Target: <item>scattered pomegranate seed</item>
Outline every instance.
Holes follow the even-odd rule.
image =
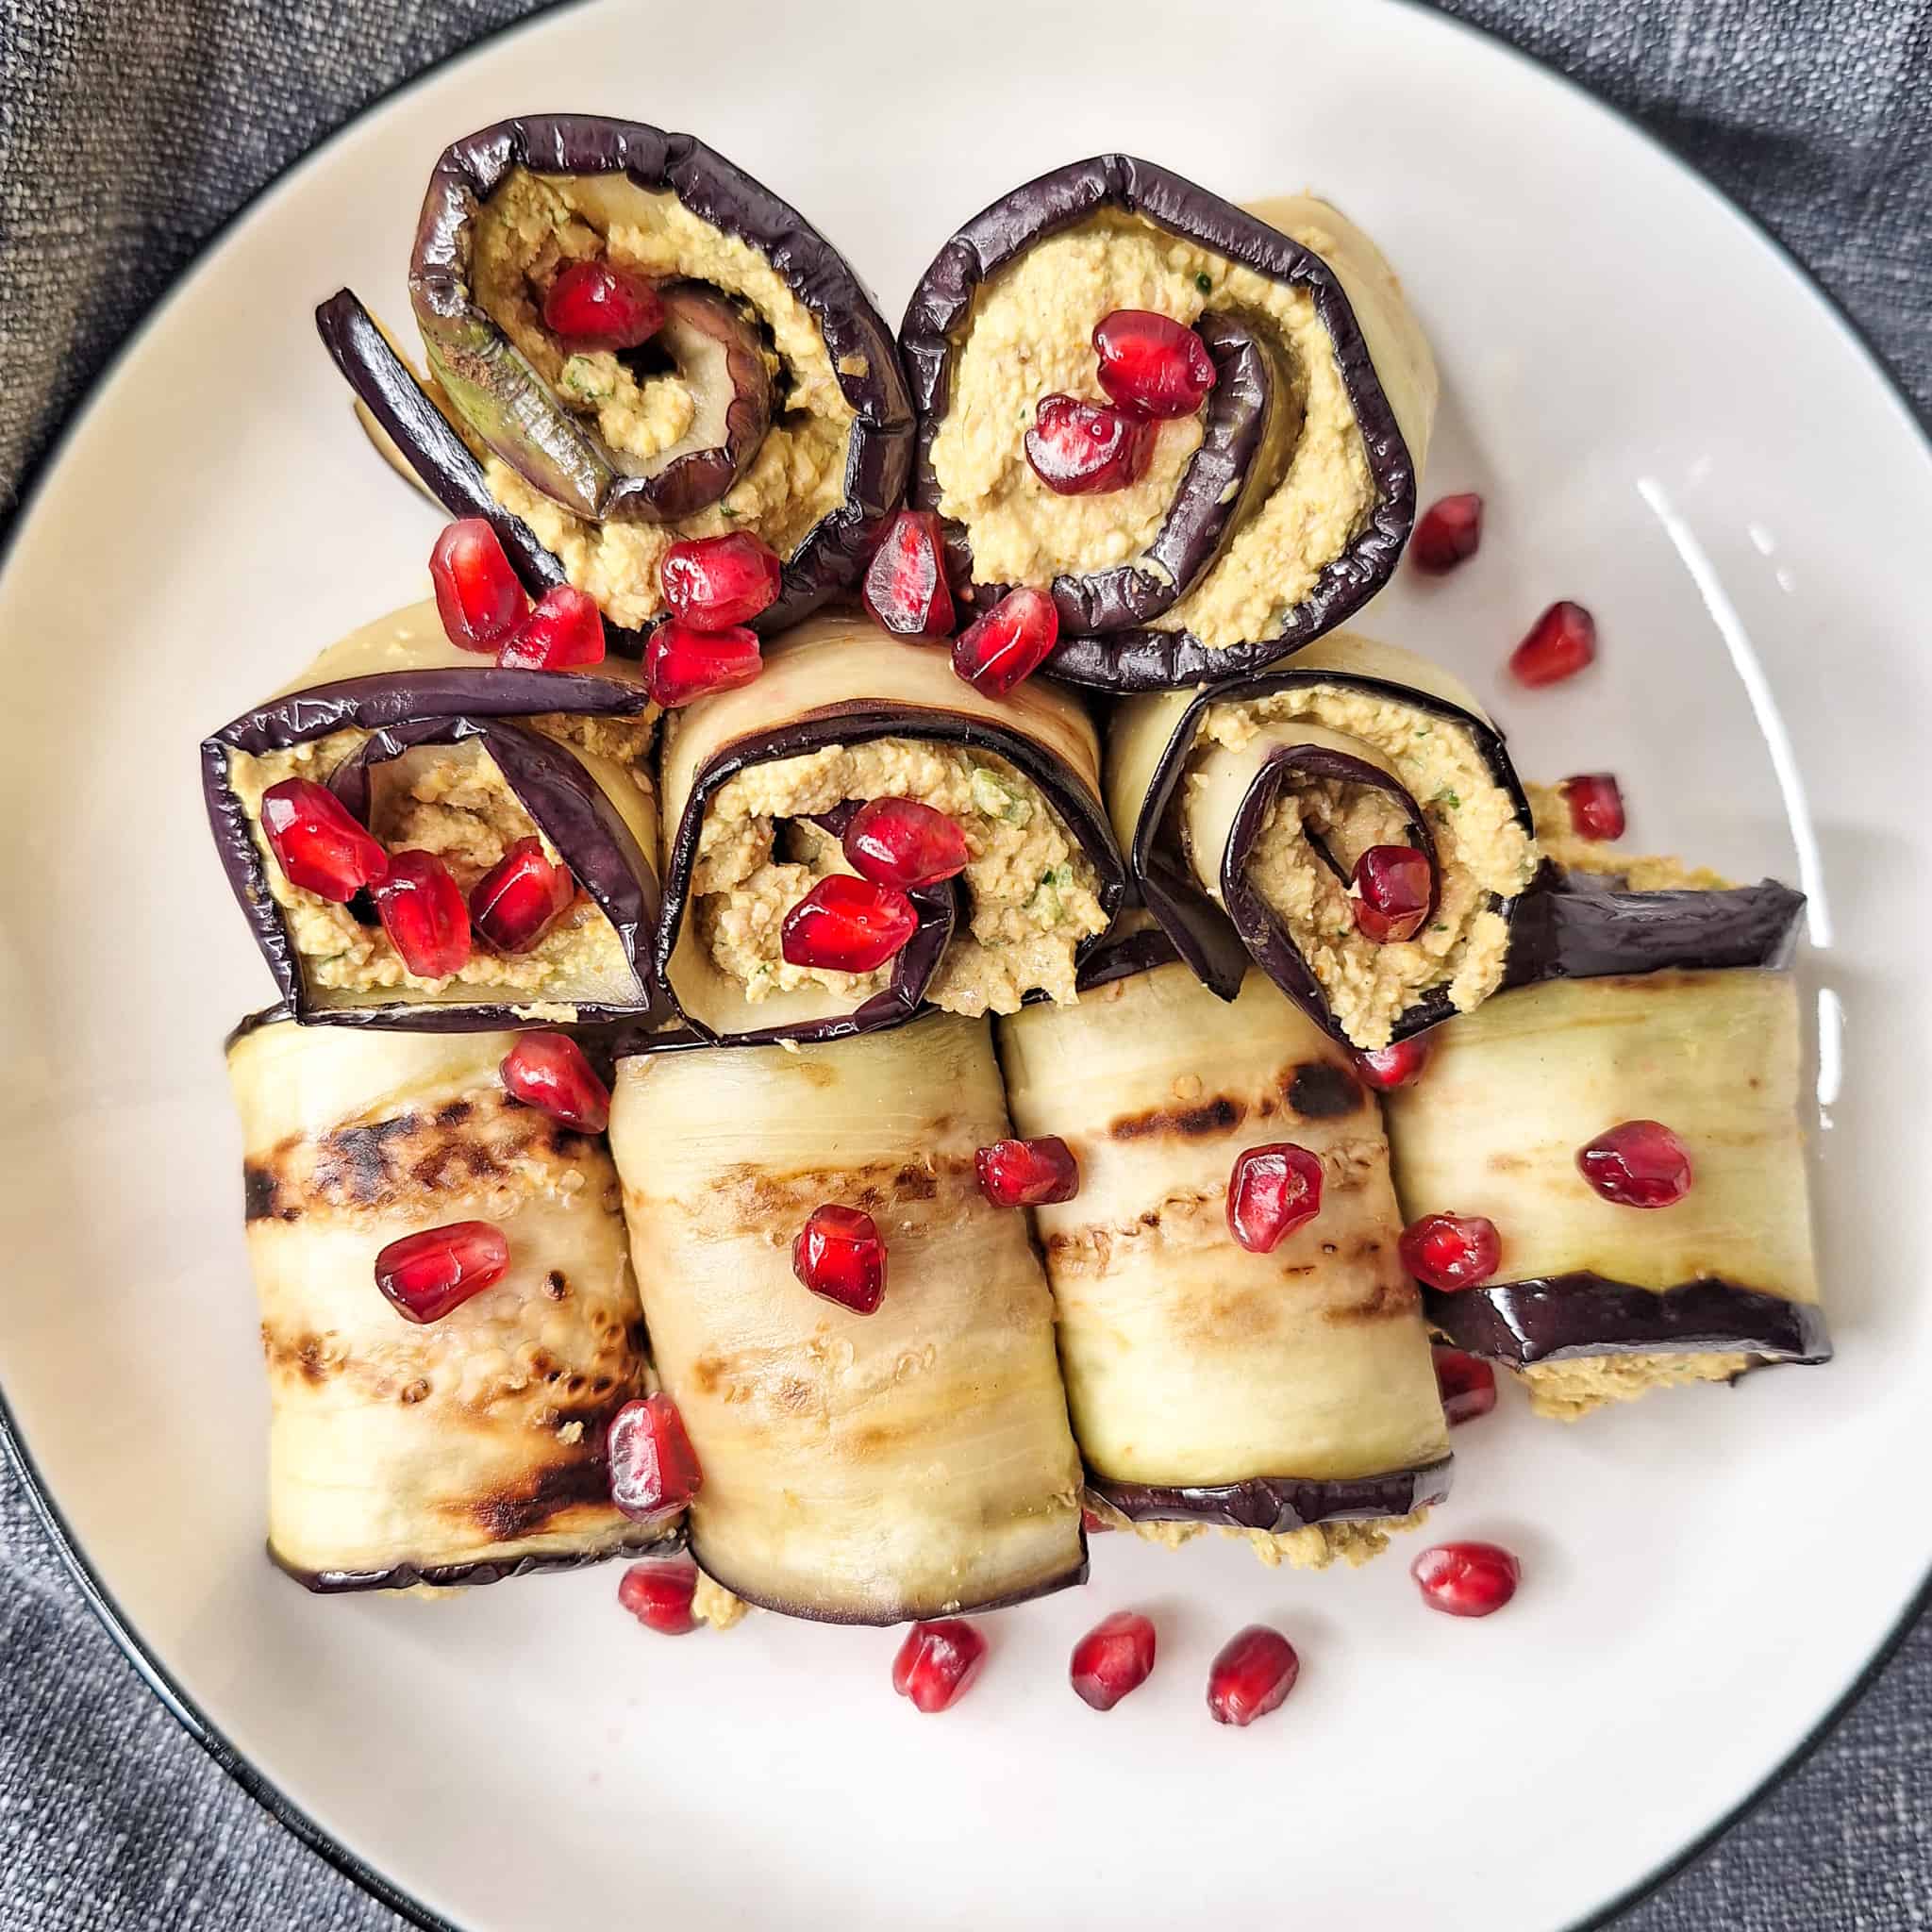
[[[910,940],[918,925],[917,910],[904,891],[837,873],[821,879],[786,915],[781,926],[781,956],[793,966],[858,974],[871,973],[897,954]]]
[[[384,931],[410,974],[426,978],[442,978],[458,972],[471,959],[472,948],[469,912],[458,886],[442,859],[425,851],[405,850],[391,855],[388,874],[370,888]]]
[[[609,1422],[606,1443],[612,1504],[628,1518],[641,1523],[655,1523],[684,1508],[702,1488],[702,1471],[676,1405],[669,1395],[660,1391],[625,1404]]]
[[[887,1251],[872,1215],[829,1202],[814,1209],[794,1239],[791,1251],[793,1273],[808,1290],[862,1316],[875,1311],[882,1301],[887,1276]]]
[[[696,1567],[689,1561],[648,1559],[632,1564],[619,1582],[618,1601],[647,1628],[665,1635],[686,1635],[698,1626],[691,1607],[697,1581]]]
[[[1416,934],[1427,918],[1433,885],[1433,872],[1426,855],[1413,847],[1380,844],[1364,850],[1355,868],[1351,891],[1351,908],[1357,929],[1377,943],[1407,941]]]
[[[1225,1205],[1227,1226],[1236,1242],[1251,1253],[1271,1253],[1287,1236],[1320,1214],[1324,1172],[1320,1158],[1300,1145],[1283,1142],[1248,1148],[1239,1155],[1232,1169]]]
[[[391,861],[383,847],[325,785],[293,777],[272,786],[263,793],[259,815],[263,832],[281,869],[291,885],[336,903],[347,903],[357,892],[385,877]]]
[[[617,350],[640,346],[657,333],[664,321],[664,306],[653,285],[640,276],[600,258],[570,262],[556,277],[543,302],[543,323],[550,331],[578,348]]]
[[[1509,658],[1509,669],[1519,681],[1533,688],[1557,683],[1582,671],[1596,656],[1596,626],[1590,611],[1574,602],[1560,601],[1545,610]]]
[[[1692,1187],[1693,1172],[1687,1147],[1674,1132],[1657,1121],[1639,1119],[1612,1127],[1578,1151],[1575,1163],[1592,1189],[1603,1198],[1618,1206],[1648,1209],[1666,1208],[1681,1200]]]
[[[1157,1643],[1155,1626],[1144,1614],[1122,1610],[1107,1617],[1078,1641],[1070,1657],[1070,1680],[1076,1694],[1092,1708],[1106,1712],[1146,1681],[1155,1665]]]
[[[1416,568],[1432,575],[1445,574],[1475,553],[1480,544],[1483,498],[1473,491],[1443,496],[1427,509],[1415,525],[1408,550]]]
[[[868,801],[854,814],[841,843],[846,859],[861,876],[874,883],[908,890],[942,881],[963,871],[971,857],[963,831],[954,820],[931,807],[908,798],[888,797]]]
[[[946,575],[944,546],[939,517],[931,511],[900,510],[889,522],[870,561],[861,585],[861,602],[881,626],[898,634],[941,636],[952,632],[956,613]]]
[[[1059,1137],[1039,1137],[1027,1140],[1005,1139],[975,1150],[975,1169],[981,1191],[992,1206],[1008,1208],[1058,1204],[1074,1198],[1080,1187],[1078,1163],[1069,1145]]]
[[[522,1034],[500,1065],[499,1073],[507,1091],[515,1099],[580,1132],[597,1135],[608,1126],[611,1092],[592,1069],[577,1041],[563,1033],[541,1031]]]
[[[1568,804],[1572,828],[1576,837],[1592,841],[1612,841],[1623,837],[1627,826],[1624,805],[1617,779],[1610,773],[1578,774],[1564,780],[1559,788]]]
[[[1091,1535],[1112,1532],[1117,1525],[1091,1507],[1082,1506],[1082,1523],[1085,1533]]]
[[[1469,1353],[1443,1346],[1433,1348],[1434,1365],[1440,1394],[1447,1422],[1453,1426],[1491,1412],[1496,1406],[1498,1395],[1494,1370],[1489,1362]]]
[[[1377,1049],[1359,1050],[1356,1055],[1357,1072],[1365,1083],[1377,1091],[1387,1091],[1410,1084],[1420,1077],[1426,1064],[1431,1049],[1426,1034],[1417,1034]]]
[[[1492,1277],[1501,1264],[1501,1241],[1496,1225],[1489,1218],[1440,1212],[1424,1216],[1405,1228],[1398,1244],[1400,1258],[1410,1274],[1438,1290],[1450,1291],[1477,1286]]]
[[[375,1258],[375,1278],[381,1292],[407,1320],[419,1324],[432,1324],[502,1278],[509,1266],[509,1245],[501,1228],[486,1221],[464,1221],[432,1228],[388,1243]]]
[[[606,653],[604,624],[598,605],[588,593],[566,584],[546,590],[523,623],[499,650],[496,662],[502,668],[558,671],[601,662]]]
[[[1281,1633],[1266,1625],[1255,1624],[1243,1628],[1222,1648],[1210,1666],[1207,1694],[1208,1708],[1217,1723],[1243,1727],[1278,1707],[1294,1687],[1299,1672],[1298,1653]]]
[[[500,953],[516,954],[530,951],[573,902],[576,885],[568,867],[551,862],[540,838],[532,835],[515,841],[504,857],[473,889],[469,903],[470,918],[483,939]]]
[[[460,648],[481,654],[492,653],[523,622],[526,608],[525,593],[491,523],[480,517],[459,520],[443,528],[431,552],[429,567],[440,616],[448,640]]]
[[[994,696],[1003,698],[1038,668],[1058,642],[1058,608],[1044,592],[1024,586],[1009,592],[994,608],[969,626],[955,641],[952,654],[953,669],[963,680]]]
[[[1156,433],[1153,425],[1140,411],[1085,402],[1065,394],[1050,394],[1040,402],[1034,425],[1023,439],[1027,461],[1040,480],[1057,495],[1081,495],[1110,492],[1128,487],[1143,475],[1152,457]]]
[[[1416,1557],[1410,1571],[1428,1607],[1452,1617],[1474,1618],[1491,1615],[1509,1602],[1520,1585],[1521,1568],[1517,1558],[1500,1546],[1481,1541],[1462,1541],[1430,1547]]]
[[[753,631],[741,627],[704,632],[674,619],[659,625],[649,638],[643,658],[650,697],[665,709],[680,708],[699,697],[740,688],[756,680],[762,668],[759,641]]]
[[[783,563],[774,549],[752,532],[744,531],[674,543],[660,563],[660,583],[668,605],[688,626],[700,632],[715,632],[748,623],[776,601],[781,588]]]
[[[948,1709],[970,1687],[985,1662],[986,1640],[974,1625],[957,1618],[914,1624],[895,1657],[891,1674],[894,1691],[909,1699],[920,1713],[932,1714]]]
[[[1092,332],[1100,386],[1116,404],[1136,408],[1148,417],[1172,418],[1193,414],[1214,386],[1216,375],[1209,353],[1196,331],[1171,317],[1149,310],[1117,309],[1106,316]]]

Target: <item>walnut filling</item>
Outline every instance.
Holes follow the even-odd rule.
[[[1365,1521],[1336,1521],[1281,1533],[1220,1525],[1221,1536],[1247,1542],[1258,1561],[1268,1568],[1324,1570],[1339,1559],[1357,1569],[1385,1552],[1391,1535],[1419,1528],[1430,1514],[1425,1507],[1400,1517]],[[1199,1523],[1130,1520],[1089,1492],[1085,1506],[1115,1528],[1129,1530],[1141,1539],[1174,1551],[1215,1526]]]
[[[1574,1421],[1601,1406],[1634,1400],[1659,1389],[1700,1382],[1730,1381],[1750,1368],[1753,1357],[1743,1353],[1637,1353],[1575,1357],[1536,1364],[1517,1372],[1528,1393],[1533,1413],[1547,1418]]]
[[[1575,833],[1568,802],[1560,787],[1527,782],[1524,789],[1534,815],[1537,841],[1544,856],[1565,869],[1622,878],[1628,890],[1639,891],[1683,890],[1710,891],[1729,889],[1733,882],[1707,867],[1692,867],[1674,855],[1629,855],[1604,841],[1582,839]]]

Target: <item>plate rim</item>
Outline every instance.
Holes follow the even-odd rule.
[[[424,1932],[468,1932],[435,1910],[325,1829],[228,1739],[142,1638],[96,1573],[38,1467],[0,1382],[0,1454],[19,1477],[29,1505],[86,1605],[160,1705],[229,1779],[309,1851],[373,1898]],[[543,0],[533,10],[491,27],[394,81],[268,177],[221,221],[175,270],[102,364],[23,475],[0,541],[0,575],[4,573],[45,484],[107,387],[205,262],[272,193],[400,96],[483,49],[592,0]],[[1511,40],[1498,26],[1448,12],[1434,0],[1386,0],[1391,8],[1429,16],[1522,63],[1604,113],[1690,176],[1753,233],[1810,291],[1871,365],[1932,458],[1932,408],[1922,408],[1886,354],[1839,296],[1765,222],[1724,191],[1706,169],[1624,108],[1559,66],[1552,57]],[[1698,1862],[1807,1763],[1876,1681],[1932,1607],[1932,1561],[1892,1625],[1846,1686],[1791,1749],[1731,1807],[1660,1863],[1561,1932],[1600,1932]]]

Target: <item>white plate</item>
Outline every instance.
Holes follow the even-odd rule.
[[[1167,1927],[1175,1923],[1548,1932],[1605,1907],[1729,1813],[1799,1744],[1899,1624],[1932,1557],[1922,1476],[1932,1370],[1924,1117],[1929,849],[1918,724],[1932,715],[1932,462],[1904,407],[1837,315],[1757,231],[1675,161],[1541,70],[1440,17],[1390,6],[976,3],[969,17],[880,1],[842,8],[834,33],[778,0],[732,8],[595,7],[551,15],[437,73],[341,135],[253,208],[178,290],[106,381],[25,514],[0,593],[0,651],[15,722],[3,778],[8,1254],[0,1373],[38,1475],[152,1671],[272,1790],[404,1894],[475,1931],[605,1923],[612,1902],[672,1924]],[[1528,1580],[1507,1615],[1475,1625],[1424,1614],[1397,1557],[1353,1574],[1269,1574],[1231,1543],[1170,1557],[1118,1537],[1097,1541],[1091,1586],[996,1619],[994,1660],[968,1704],[930,1724],[889,1692],[892,1635],[758,1619],[727,1639],[652,1640],[618,1612],[612,1568],[435,1602],[309,1599],[262,1559],[264,1398],[219,1041],[270,990],[209,852],[195,780],[196,741],[341,631],[420,592],[435,519],[370,456],[309,324],[309,304],[345,281],[394,318],[419,189],[444,140],[506,113],[566,106],[697,130],[823,223],[897,314],[916,273],[959,218],[1040,168],[1112,145],[1155,156],[1238,198],[1315,183],[1368,225],[1408,277],[1448,379],[1431,488],[1481,488],[1491,508],[1484,552],[1451,581],[1395,592],[1377,627],[1457,664],[1497,704],[1530,774],[1614,766],[1634,802],[1632,844],[1795,879],[1813,894],[1805,981],[1824,1020],[1817,1179],[1838,1364],[1651,1402],[1567,1429],[1507,1412],[1458,1435],[1458,1489],[1438,1524],[1518,1547]],[[1307,1668],[1284,1713],[1245,1734],[1208,1722],[1201,1681],[1218,1641],[1256,1616],[1290,1630]],[[1151,1606],[1163,1655],[1149,1689],[1103,1721],[1064,1690],[1067,1646],[1104,1609]],[[1531,615],[1559,594],[1591,604],[1603,626],[1601,668],[1553,692],[1506,690],[1497,667]]]

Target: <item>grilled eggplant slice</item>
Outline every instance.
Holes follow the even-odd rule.
[[[1080,1162],[1081,1187],[1072,1201],[1037,1209],[1074,1425],[1093,1491],[1135,1520],[1218,1524],[1252,1533],[1267,1556],[1319,1567],[1339,1554],[1357,1562],[1384,1546],[1387,1532],[1446,1492],[1450,1452],[1418,1296],[1396,1257],[1399,1224],[1377,1102],[1357,1080],[1351,1057],[1254,973],[1231,1004],[1215,999],[1178,963],[1095,986],[1072,1008],[1035,1007],[997,1024],[1000,1052],[1017,1131],[1064,1138]],[[1224,1220],[1230,1170],[1243,1149],[1280,1141],[1307,1147],[1325,1171],[1321,1213],[1266,1255],[1236,1245]]]
[[[691,1551],[702,1568],[739,1598],[792,1615],[874,1624],[995,1607],[1084,1579],[1079,1470],[1054,1352],[1052,1304],[1022,1215],[992,1208],[977,1190],[974,1152],[1009,1130],[986,1022],[937,1017],[837,1044],[657,1052],[620,1061],[610,1130],[658,1372],[679,1407],[705,1475],[690,1512]],[[863,1316],[808,1291],[791,1272],[790,1246],[803,1221],[826,1201],[870,1213],[888,1249],[884,1301]]]
[[[630,1270],[614,1170],[603,1146],[509,1099],[496,1072],[516,1036],[502,1032],[385,1037],[300,1026],[275,1011],[243,1024],[228,1044],[228,1071],[243,1133],[247,1242],[259,1298],[272,1404],[268,1548],[275,1562],[317,1592],[484,1583],[531,1571],[586,1563],[640,1547],[666,1534],[631,1524],[609,1504],[602,1444],[610,1415],[642,1390],[646,1372],[641,1310]],[[377,1291],[372,1264],[391,1240],[471,1217],[491,1220],[508,1236],[512,1264],[505,1278],[428,1326],[411,1325]]]

